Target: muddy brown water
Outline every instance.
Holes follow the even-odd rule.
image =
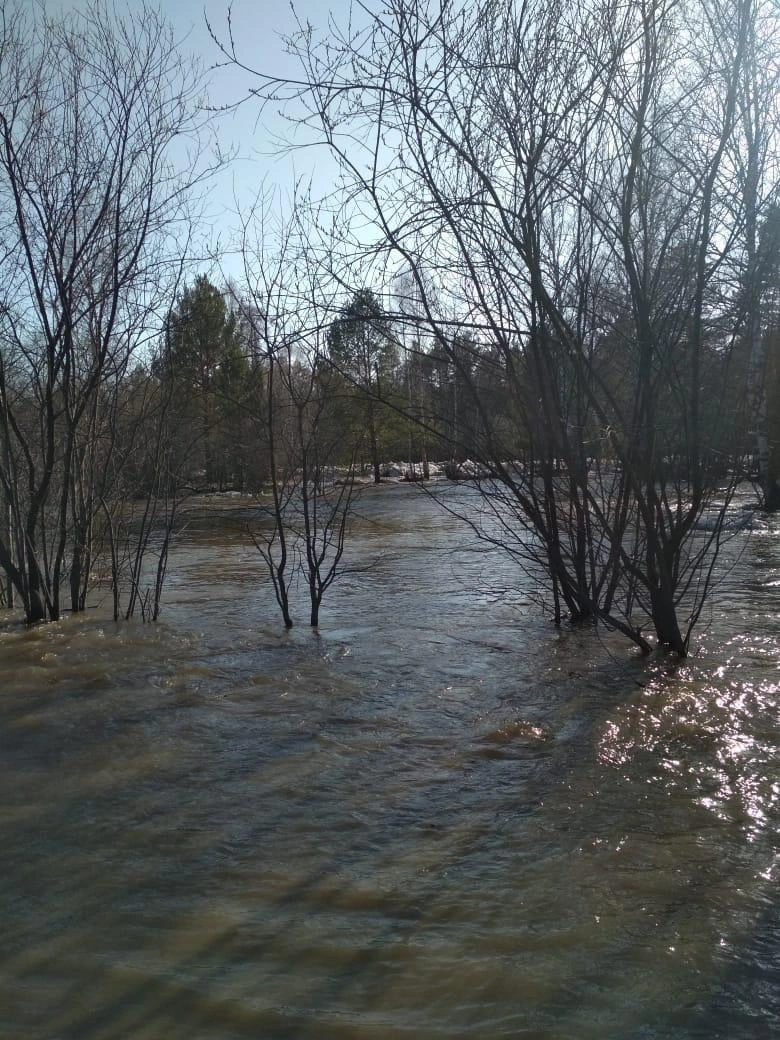
[[[642,662],[617,639],[548,626],[531,607],[532,583],[413,487],[368,490],[349,547],[353,567],[325,600],[321,631],[281,631],[267,578],[239,526],[211,521],[190,527],[173,553],[162,622],[155,626],[108,622],[108,602],[81,617],[27,631],[8,620],[0,628],[0,1038],[37,1040],[375,1040],[524,1037],[545,1040],[649,1040],[653,1038],[770,1038],[780,1035],[777,883],[780,525],[740,535],[729,544],[697,655],[682,666],[665,659]]]

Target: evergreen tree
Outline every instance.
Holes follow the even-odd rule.
[[[370,289],[357,291],[350,303],[343,308],[338,319],[330,327],[328,339],[328,348],[330,359],[336,369],[346,376],[358,390],[363,412],[363,418],[369,441],[371,461],[375,482],[380,483],[380,455],[383,395],[389,390],[393,371],[397,360],[390,324],[380,302]]]
[[[228,306],[224,294],[204,275],[198,275],[192,287],[186,287],[168,316],[165,331],[164,355],[157,366],[157,374],[175,382],[180,417],[193,423],[200,446],[201,474],[206,484],[222,486],[240,481],[245,459],[242,412],[242,401],[248,390],[250,367],[246,358],[236,314]]]

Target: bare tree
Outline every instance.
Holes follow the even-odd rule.
[[[73,610],[84,606],[91,554],[90,539],[100,502],[94,482],[105,460],[100,456],[101,437],[131,357],[156,319],[176,273],[176,235],[189,233],[188,192],[198,178],[201,74],[177,52],[171,28],[149,7],[122,19],[112,7],[99,3],[56,19],[5,4],[0,72],[0,198],[5,216],[0,232],[0,482],[11,520],[11,532],[0,530],[0,562],[32,622],[61,616],[63,581],[69,583]]]
[[[106,452],[101,478],[94,483],[101,509],[100,541],[96,547],[99,556],[109,562],[114,621],[139,615],[145,621],[158,621],[171,542],[180,529],[180,509],[191,489],[186,482],[186,475],[200,442],[196,431],[187,442],[183,437],[173,400],[175,387],[168,380],[158,378],[142,366],[137,366],[125,382],[116,400],[115,413],[110,426],[110,451]]]
[[[267,567],[285,626],[293,626],[290,589],[296,576],[302,576],[308,592],[310,625],[317,626],[324,594],[341,572],[349,518],[356,490],[356,458],[363,432],[352,429],[338,408],[347,388],[330,361],[326,348],[334,309],[325,280],[321,277],[309,248],[314,226],[305,219],[305,207],[296,207],[288,223],[273,227],[266,198],[244,220],[242,242],[245,288],[240,297],[243,322],[252,329],[252,341],[262,360],[262,393],[249,407],[258,440],[268,455],[270,504],[263,507],[251,535]]]
[[[309,25],[288,43],[303,69],[299,81],[283,82],[259,75],[252,96],[288,104],[292,119],[316,134],[340,161],[348,199],[355,202],[364,258],[368,219],[375,234],[370,256],[411,271],[424,307],[420,322],[455,366],[463,363],[453,346],[467,331],[493,370],[490,391],[468,376],[486,495],[496,508],[502,543],[521,560],[545,566],[557,617],[598,621],[619,630],[646,652],[656,643],[685,654],[708,592],[732,485],[723,477],[737,460],[723,456],[723,436],[716,426],[734,337],[734,300],[724,274],[745,225],[745,205],[731,157],[743,117],[753,0],[630,0],[527,0],[481,0],[468,8],[413,0],[392,0],[380,14],[371,14],[319,43]],[[233,40],[223,50],[240,64]]]

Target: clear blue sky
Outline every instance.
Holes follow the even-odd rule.
[[[224,148],[236,152],[236,159],[219,179],[211,198],[212,206],[224,212],[226,222],[230,222],[230,211],[252,201],[261,183],[277,187],[281,194],[290,194],[297,178],[312,179],[315,194],[324,194],[331,186],[335,171],[323,149],[301,151],[293,155],[279,155],[273,136],[285,133],[286,124],[269,109],[260,118],[258,106],[249,100],[236,111],[219,116],[219,135]],[[289,0],[234,0],[231,6],[232,30],[240,57],[253,68],[276,75],[298,75],[297,65],[284,53],[283,36],[295,32],[296,20]],[[206,17],[217,35],[227,39],[227,0],[206,0],[200,3],[189,0],[160,0],[160,8],[181,37],[186,37],[183,49],[199,55],[207,67],[223,61],[206,29]],[[240,70],[221,67],[210,71],[210,97],[214,105],[229,105],[245,95],[252,84],[252,77]],[[339,21],[348,17],[350,0],[296,0],[295,11],[299,19],[324,30],[331,10]],[[124,0],[129,10],[140,6],[140,0]]]
[[[231,227],[236,226],[235,206],[248,207],[262,185],[276,188],[282,197],[291,195],[296,179],[311,180],[315,196],[329,191],[336,172],[324,149],[303,150],[292,155],[279,155],[273,137],[285,132],[285,122],[269,110],[260,118],[257,104],[250,100],[234,112],[227,112],[216,117],[222,150],[236,154],[233,163],[217,177],[209,191],[208,206],[214,230],[226,241]],[[299,69],[284,52],[282,37],[295,31],[296,21],[289,0],[234,0],[230,6],[226,0],[149,0],[150,6],[157,6],[174,28],[183,53],[197,55],[207,69],[224,61],[208,33],[206,17],[217,35],[227,39],[227,13],[231,6],[233,34],[240,57],[250,67],[276,75],[295,75]],[[209,72],[211,104],[226,107],[244,96],[252,85],[252,77],[242,70],[216,67]],[[296,0],[294,7],[300,20],[324,31],[331,11],[339,22],[348,20],[350,0]],[[82,7],[89,0],[47,0],[48,12]],[[113,0],[117,14],[140,11],[144,0]],[[226,267],[234,269],[226,256]]]

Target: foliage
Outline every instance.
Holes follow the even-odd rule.
[[[382,404],[390,390],[397,361],[391,326],[378,299],[371,290],[361,289],[355,293],[350,302],[342,308],[338,318],[331,325],[328,334],[328,355],[333,366],[354,385],[357,391],[356,399],[367,432],[371,462],[375,482],[379,484],[383,434],[391,414]]]
[[[252,373],[247,354],[247,344],[242,340],[238,312],[230,309],[225,294],[204,275],[198,275],[191,287],[185,287],[167,317],[162,351],[154,366],[155,373],[172,386],[175,406],[183,431],[194,432],[195,450],[190,453],[190,479],[194,485],[220,488],[246,485],[248,456],[244,415],[247,397],[252,393]]]

